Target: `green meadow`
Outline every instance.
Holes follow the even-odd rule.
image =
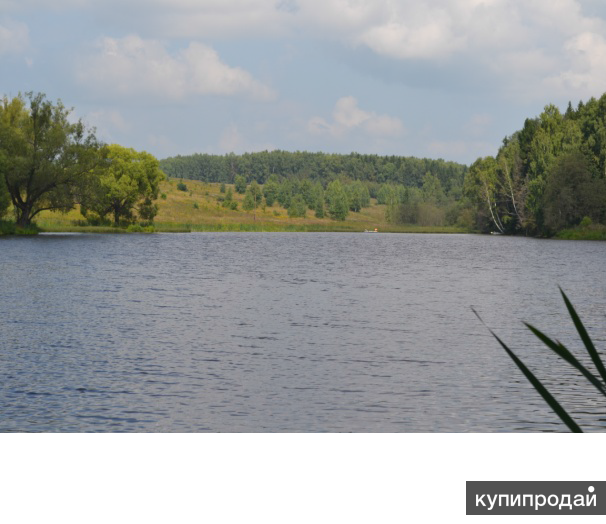
[[[465,229],[445,226],[397,225],[388,223],[385,217],[386,205],[377,205],[374,199],[371,206],[358,212],[350,212],[345,221],[339,221],[328,218],[316,218],[313,211],[307,210],[306,217],[296,218],[288,217],[288,211],[278,205],[260,207],[253,211],[242,211],[244,196],[235,192],[233,185],[225,185],[233,190],[233,198],[238,204],[236,211],[222,206],[221,199],[225,196],[220,190],[220,184],[188,180],[183,181],[187,188],[186,192],[178,189],[179,179],[170,179],[162,182],[157,203],[159,209],[154,221],[153,231],[158,232],[248,231],[269,232],[362,232],[376,229],[380,232],[423,233],[466,233]],[[77,208],[67,213],[43,211],[35,222],[41,232],[127,233],[151,231],[151,228],[134,226],[124,229],[109,226],[100,226],[88,225],[84,217]]]

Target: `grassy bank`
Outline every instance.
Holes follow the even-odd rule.
[[[596,224],[584,227],[579,226],[575,228],[567,229],[560,231],[555,237],[559,239],[572,240],[606,240],[606,226]]]
[[[288,216],[287,210],[278,206],[264,207],[250,212],[242,210],[243,196],[234,192],[233,197],[238,205],[236,211],[222,206],[220,200],[224,195],[220,190],[220,184],[211,184],[198,181],[184,180],[187,191],[178,190],[179,180],[171,179],[160,183],[160,197],[157,201],[159,210],[154,222],[154,231],[159,232],[239,232],[360,232],[377,229],[381,232],[408,233],[466,233],[464,229],[446,226],[396,225],[388,223],[385,219],[385,206],[372,203],[371,207],[363,209],[358,213],[351,212],[345,221],[336,221],[329,218],[317,219],[310,210],[305,218],[292,218]],[[38,218],[37,225],[42,232],[123,233],[130,231],[109,226],[89,226],[77,208],[68,213],[44,212]]]
[[[17,227],[15,223],[8,221],[0,220],[0,236],[5,236],[12,235],[21,236],[36,235],[39,231],[38,227],[32,226],[27,228],[23,228]]]

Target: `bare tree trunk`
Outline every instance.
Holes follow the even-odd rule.
[[[488,189],[485,185],[485,189],[487,201],[489,209],[493,222],[499,231],[500,233],[504,233],[504,228],[498,216],[498,214],[494,214],[496,213],[496,209],[495,208],[495,212],[493,212],[492,204],[488,190]]]

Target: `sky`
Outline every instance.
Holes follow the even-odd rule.
[[[606,1],[595,0],[261,0],[0,0],[0,95],[11,97],[30,91],[43,92],[53,101],[60,99],[104,141],[150,152],[159,158],[196,153],[226,154],[267,150],[314,151],[442,158],[470,164],[480,156],[495,155],[503,139],[523,126],[525,118],[537,116],[549,102],[562,108],[606,93]]]

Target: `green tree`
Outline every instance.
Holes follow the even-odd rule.
[[[370,196],[367,186],[360,181],[356,181],[344,187],[345,190],[348,196],[349,204],[349,209],[352,211],[357,212],[361,211],[361,209],[370,205]]]
[[[315,214],[315,218],[324,218],[325,214],[325,199],[324,190],[320,182],[316,182],[313,187],[314,201],[313,209]]]
[[[381,205],[385,205],[392,206],[398,203],[398,192],[397,187],[391,184],[383,184],[380,188],[377,193],[377,203]]]
[[[231,188],[228,188],[224,198],[222,204],[223,207],[230,208],[233,201],[233,193]]]
[[[314,201],[314,197],[313,184],[309,179],[305,179],[301,181],[298,189],[298,193],[302,196],[305,203],[309,209],[313,209]]]
[[[70,110],[66,109],[60,101],[54,104],[46,99],[44,94],[27,93],[27,101],[21,96],[10,99],[4,97],[0,106],[0,155],[2,159],[2,175],[16,214],[17,226],[27,227],[39,213],[46,210],[70,211],[81,198],[94,176],[94,168],[101,163],[100,145],[93,133],[80,122],[69,122]]]
[[[244,194],[246,191],[247,184],[246,183],[246,179],[243,175],[239,175],[235,177],[235,191],[240,194]]]
[[[292,218],[296,217],[300,217],[304,218],[306,214],[307,208],[308,207],[302,195],[298,194],[291,199],[290,205],[288,209],[288,216]]]
[[[134,209],[138,207],[139,218],[146,221],[152,221],[157,211],[157,206],[151,201],[157,199],[160,181],[164,179],[164,174],[159,168],[159,164],[155,157],[146,152],[140,152],[117,145],[106,146],[107,165],[102,169],[91,194],[83,203],[83,215],[93,211],[103,218],[109,214],[113,215],[114,222],[117,226],[122,221],[131,222],[134,218]]]
[[[385,217],[388,222],[396,222],[400,221],[400,204],[408,203],[408,190],[403,186],[397,186],[390,184],[383,184],[377,193],[377,204],[386,205]],[[408,219],[403,221],[408,222]]]
[[[286,209],[290,208],[290,203],[292,198],[296,193],[296,189],[293,179],[287,178],[280,183],[278,192],[277,199],[280,205]]]
[[[445,197],[440,180],[436,175],[428,171],[423,178],[423,184],[422,188],[423,194],[423,198],[424,202],[431,204],[441,204]]]
[[[471,165],[466,177],[464,189],[465,195],[475,204],[488,212],[492,223],[499,233],[505,233],[505,227],[501,219],[500,210],[498,204],[498,190],[497,163],[494,157],[489,156],[484,158],[479,158]]]
[[[520,140],[520,131],[505,139],[496,159],[497,165],[497,175],[500,187],[500,199],[504,206],[506,214],[503,220],[504,225],[510,233],[519,230],[527,230],[533,226],[533,221],[527,210],[528,187],[528,181],[524,174],[524,165]]]
[[[158,212],[158,206],[150,197],[146,197],[143,201],[139,203],[138,210],[138,214],[140,219],[145,222],[152,222]]]
[[[606,180],[592,176],[590,164],[585,156],[579,152],[572,152],[561,156],[555,161],[547,176],[546,185],[543,195],[544,203],[545,225],[551,232],[556,232],[561,229],[579,224],[583,218],[587,217],[594,222],[600,222],[604,220],[606,213]]]
[[[326,192],[326,197],[328,204],[328,213],[332,219],[344,221],[348,215],[349,209],[349,203],[347,195],[340,181],[336,180],[328,185]]]
[[[273,173],[266,182],[263,188],[264,195],[266,202],[267,206],[273,206],[278,197],[279,187],[279,183],[278,178]]]
[[[254,218],[256,221],[256,210],[261,204],[262,198],[262,191],[260,185],[254,180],[250,185],[246,192],[243,204],[243,209],[247,211],[254,210]]]

